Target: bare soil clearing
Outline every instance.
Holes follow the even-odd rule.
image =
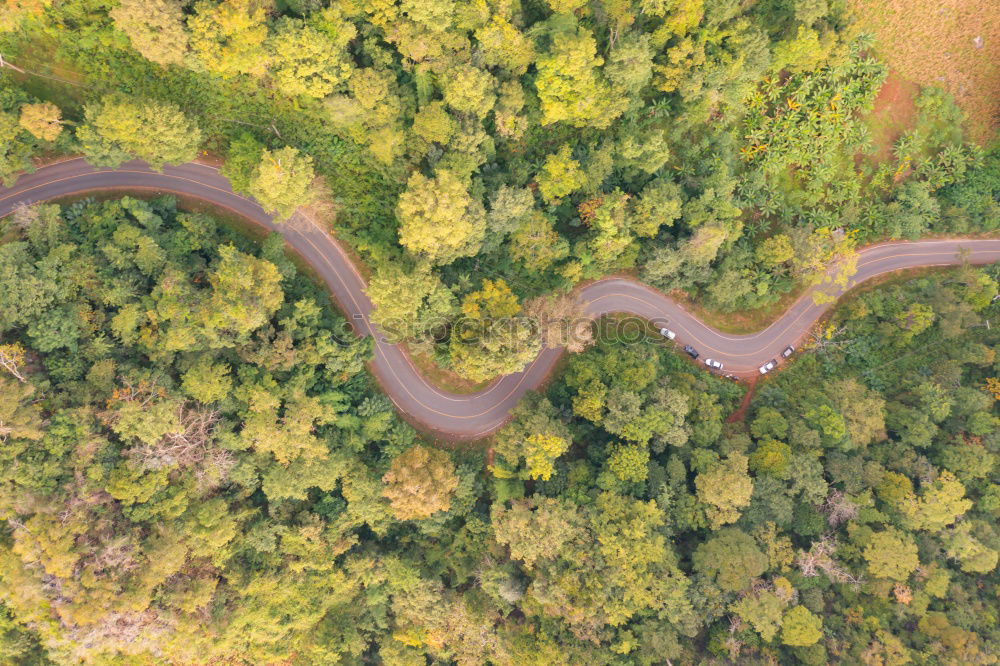
[[[868,115],[867,122],[871,131],[873,151],[868,158],[877,164],[891,159],[893,146],[902,134],[913,127],[917,118],[917,112],[915,101],[919,89],[918,85],[905,79],[897,71],[891,71],[875,100],[872,112]]]

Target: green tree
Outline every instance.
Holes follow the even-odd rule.
[[[224,363],[213,363],[210,357],[201,358],[184,373],[182,379],[182,388],[187,395],[204,404],[209,404],[220,401],[229,395],[232,389],[232,381],[229,375],[230,367]]]
[[[148,101],[140,103],[109,97],[86,107],[84,121],[77,129],[77,137],[89,161],[95,165],[116,167],[134,157],[144,160],[157,170],[167,164],[180,164],[194,159],[202,142],[202,132],[175,104]]]
[[[277,216],[279,221],[286,220],[292,216],[298,207],[308,205],[314,201],[315,194],[311,187],[316,177],[311,156],[301,153],[295,148],[287,146],[276,151],[262,150],[260,161],[253,173],[248,184],[248,193],[260,202],[263,207]]]
[[[714,464],[706,471],[698,475],[695,480],[698,499],[706,505],[706,513],[713,529],[717,529],[722,525],[734,522],[739,519],[741,508],[749,504],[753,488],[753,482],[747,473],[748,458],[742,454],[733,452],[725,460]]]
[[[265,146],[250,134],[245,132],[240,134],[229,143],[225,164],[220,171],[230,182],[233,190],[239,192],[249,192],[250,182],[256,169],[260,163]]]
[[[650,459],[650,453],[648,447],[641,445],[625,445],[619,444],[611,447],[608,459],[608,469],[620,480],[627,483],[640,483],[646,480],[648,475],[648,467]]]
[[[23,170],[29,169],[33,166],[31,160],[34,150],[32,143],[24,140],[25,136],[17,115],[0,111],[0,175],[7,186],[13,185],[13,176]]]
[[[649,35],[637,35],[633,33],[618,41],[610,53],[604,71],[613,89],[616,93],[625,97],[632,97],[644,89],[651,80],[653,72],[653,58],[654,54]]]
[[[615,164],[626,171],[626,173],[633,176],[637,174],[652,175],[661,169],[671,157],[667,133],[661,129],[650,129],[634,134],[630,133],[621,137],[615,147]]]
[[[816,428],[821,434],[825,445],[832,446],[839,444],[847,434],[847,425],[842,415],[828,405],[822,404],[804,413],[808,423]]]
[[[520,315],[521,307],[517,298],[503,280],[484,280],[481,290],[467,295],[462,303],[462,312],[465,316],[457,330],[453,331],[450,343],[451,363],[458,373],[474,381],[485,381],[500,375],[522,370],[540,352],[540,340],[538,330],[530,320]]]
[[[409,272],[398,263],[394,262],[380,267],[369,283],[367,292],[374,306],[370,319],[393,339],[409,339],[416,338],[435,327],[443,327],[453,318],[458,309],[454,294],[441,281],[427,262],[420,262]]]
[[[712,537],[697,547],[692,559],[695,570],[706,575],[714,578],[719,587],[726,591],[735,592],[747,589],[751,586],[752,579],[761,576],[768,567],[768,558],[757,546],[753,538],[736,528],[722,528]]]
[[[531,214],[535,205],[535,197],[528,188],[513,188],[509,186],[501,186],[494,194],[490,201],[490,208],[487,218],[489,230],[498,241],[504,236],[516,230]]]
[[[497,433],[494,448],[495,454],[501,458],[494,462],[493,473],[500,478],[509,478],[516,475],[522,478],[549,480],[556,469],[554,463],[571,445],[571,437],[564,423],[559,419],[553,406],[548,400],[534,393],[524,397],[512,413],[512,420]]]
[[[381,494],[388,499],[393,513],[398,520],[424,519],[439,511],[448,511],[452,495],[460,483],[451,459],[447,452],[418,445],[410,448],[395,458],[382,479],[384,486]]]
[[[20,242],[7,242],[0,245],[0,331],[4,332],[28,325],[59,300],[62,291],[60,284],[38,269],[28,243]]]
[[[769,436],[779,439],[784,439],[788,431],[788,424],[782,413],[771,407],[762,407],[757,411],[754,419],[750,427],[750,431],[754,437],[760,439]]]
[[[188,34],[184,25],[184,16],[182,3],[175,0],[120,0],[119,4],[110,13],[116,27],[127,35],[133,47],[146,59],[161,65],[183,64],[188,48]]]
[[[432,180],[415,171],[409,178],[406,191],[400,196],[397,208],[397,215],[400,222],[399,237],[401,244],[412,252],[425,257],[435,264],[447,264],[460,257],[474,255],[480,249],[485,233],[485,212],[482,205],[471,197],[466,187],[458,177],[448,170],[438,170]]]

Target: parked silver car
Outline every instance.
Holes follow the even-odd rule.
[[[666,328],[661,328],[659,333],[665,337],[670,340],[672,340],[676,337],[676,333]]]
[[[777,363],[775,359],[772,359],[760,367],[759,370],[760,374],[764,375],[776,367]]]
[[[708,367],[713,368],[719,370],[723,370],[723,365],[720,361],[708,358],[703,361]]]

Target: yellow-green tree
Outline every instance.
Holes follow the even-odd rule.
[[[288,219],[298,207],[310,204],[316,198],[311,188],[315,177],[312,157],[299,152],[296,148],[287,146],[276,151],[264,150],[261,155],[261,161],[251,175],[248,191],[267,210],[276,214],[279,221]]]
[[[578,161],[572,157],[570,144],[563,144],[557,152],[549,155],[546,159],[536,178],[539,190],[546,202],[551,202],[574,192],[583,187],[586,182],[586,176]]]
[[[43,102],[42,103],[26,104],[21,107],[19,121],[20,126],[37,138],[46,141],[55,141],[62,131],[61,114],[60,108],[51,103]]]
[[[265,5],[251,0],[225,0],[217,4],[203,0],[195,5],[195,14],[187,21],[191,31],[191,47],[207,70],[228,79],[239,74],[263,75],[267,70],[268,63],[263,46],[268,34]]]
[[[12,376],[0,375],[0,443],[6,443],[10,438],[17,439],[39,440],[44,434],[43,428],[44,423],[39,405],[34,401],[35,389],[31,384],[16,381]]]
[[[577,127],[591,126],[600,129],[608,127],[625,109],[625,101],[614,97],[611,93],[610,87],[600,76],[598,68],[605,62],[597,53],[596,43],[591,32],[581,27],[571,31],[559,31],[553,35],[549,51],[539,57],[536,63],[538,71],[536,86],[543,116],[542,123],[546,125],[557,122],[566,122]]]
[[[116,27],[127,35],[133,47],[146,59],[162,65],[179,64],[183,62],[188,50],[188,34],[184,24],[183,4],[176,0],[120,0],[119,4],[110,13]]]
[[[281,22],[268,41],[268,47],[271,57],[270,75],[279,91],[289,96],[326,97],[347,81],[353,69],[345,49],[347,43],[354,35],[353,24],[346,23],[350,28],[339,31],[337,36],[344,41],[337,43],[326,34],[300,21],[286,19]]]
[[[453,293],[432,270],[429,264],[422,262],[411,270],[407,270],[394,262],[380,267],[368,284],[367,292],[374,306],[371,316],[372,322],[379,326],[386,335],[393,339],[413,339],[433,328],[447,326],[457,311],[457,303]]]
[[[224,246],[219,249],[220,260],[208,277],[212,290],[211,298],[202,307],[203,316],[211,329],[221,334],[243,338],[266,323],[285,299],[281,286],[281,274],[273,263],[238,251],[232,246]]]
[[[750,588],[753,579],[762,575],[768,566],[768,556],[759,549],[754,539],[741,530],[727,526],[696,548],[692,559],[695,570],[713,578],[720,588],[725,591],[735,592]]]
[[[972,507],[972,501],[965,498],[965,486],[949,471],[945,470],[933,481],[924,485],[916,497],[911,493],[900,500],[900,509],[904,516],[908,526],[914,529],[926,530],[934,532],[939,531],[952,524]]]
[[[783,234],[776,234],[776,235],[766,239],[757,247],[755,252],[757,260],[766,266],[772,268],[783,264],[791,260],[794,256],[795,252],[787,235]]]
[[[493,473],[500,478],[550,479],[555,470],[555,461],[570,447],[571,439],[567,426],[557,417],[555,409],[547,399],[533,393],[524,397],[513,412],[511,422],[497,433],[494,448],[497,457],[492,468]]]
[[[521,222],[510,236],[510,253],[512,258],[522,261],[527,269],[534,271],[541,271],[569,255],[569,244],[555,231],[552,219],[539,211],[531,211]]]
[[[483,241],[486,226],[484,209],[481,203],[471,197],[464,183],[449,170],[439,169],[433,178],[428,178],[415,171],[409,178],[406,191],[401,195],[397,207],[397,215],[400,222],[399,236],[401,244],[412,252],[425,257],[435,264],[447,264],[462,256],[471,256],[477,253]]]
[[[223,399],[229,395],[232,389],[232,381],[229,375],[230,367],[224,363],[213,363],[210,357],[206,356],[195,362],[182,376],[182,389],[186,394],[204,404],[210,404]]]
[[[874,577],[885,578],[904,582],[919,565],[918,553],[916,544],[910,535],[893,527],[890,527],[883,531],[872,534],[868,539],[862,554],[867,562],[869,571]]]
[[[765,590],[741,598],[738,602],[730,606],[730,610],[734,612],[743,620],[749,623],[765,642],[770,642],[778,632],[781,626],[783,615],[784,603],[773,591]]]
[[[450,506],[451,497],[459,482],[453,463],[447,452],[418,445],[409,449],[395,458],[382,479],[384,486],[381,494],[388,499],[393,513],[400,520],[425,519],[439,511],[447,511]]]
[[[428,142],[446,145],[454,132],[455,126],[452,118],[441,101],[435,101],[423,106],[415,115],[411,129],[414,134]]]
[[[976,537],[973,531],[979,528],[987,537],[995,535],[994,531],[989,524],[982,521],[963,521],[947,534],[943,539],[948,557],[957,560],[962,570],[968,573],[981,574],[987,574],[996,568],[1000,554],[997,550],[989,547]]]
[[[781,637],[783,644],[791,646],[806,647],[813,645],[822,638],[822,619],[811,612],[804,606],[798,605],[785,612],[782,622]]]
[[[496,81],[490,73],[471,65],[460,65],[455,68],[444,77],[444,101],[452,108],[459,112],[471,114],[478,118],[484,118],[493,107],[496,101]]]
[[[512,74],[519,76],[525,73],[528,67],[534,60],[535,56],[534,47],[530,39],[516,27],[505,17],[498,13],[493,15],[492,19],[474,33],[479,46],[482,50],[484,60],[487,65],[500,67]]]
[[[174,104],[150,101],[135,102],[119,98],[107,98],[101,102],[86,106],[84,122],[77,128],[77,136],[88,159],[93,165],[114,167],[134,157],[144,160],[157,170],[167,164],[179,164],[194,159],[202,142],[202,130]]]
[[[620,480],[627,483],[640,483],[646,480],[648,473],[648,467],[650,459],[650,453],[648,447],[643,444],[618,444],[610,447],[608,459],[608,469]]]

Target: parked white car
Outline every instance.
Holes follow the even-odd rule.
[[[672,340],[676,337],[676,333],[666,328],[661,328],[659,333],[665,337],[670,340]]]
[[[764,375],[776,367],[777,363],[775,359],[772,359],[765,364],[760,366],[759,370],[760,374]]]
[[[723,364],[719,361],[709,358],[704,360],[705,364],[710,367],[719,370],[723,370]]]

